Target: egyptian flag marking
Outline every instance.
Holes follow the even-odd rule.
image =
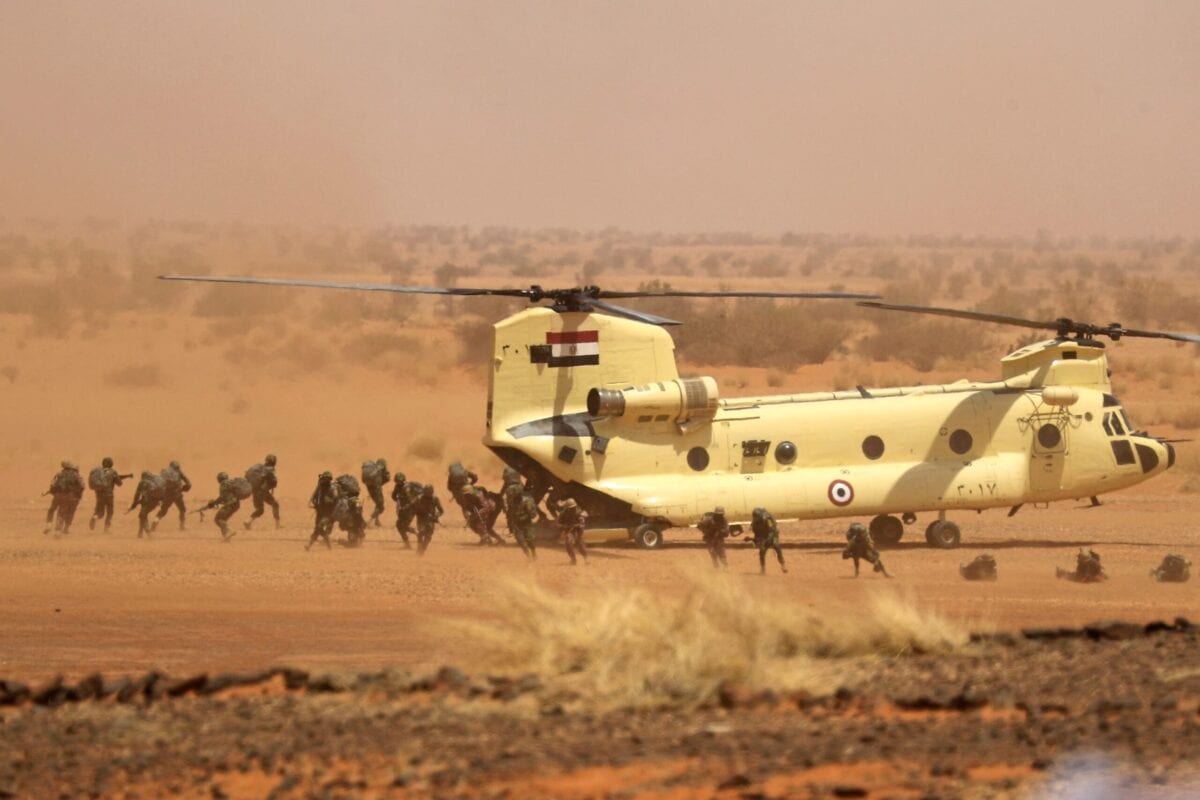
[[[599,364],[599,341],[598,330],[580,331],[547,332],[546,341],[550,348],[548,365],[552,367],[567,367]]]

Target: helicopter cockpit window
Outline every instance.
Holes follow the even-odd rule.
[[[1102,425],[1106,434],[1110,437],[1114,436],[1111,424],[1112,415],[1109,413],[1105,413],[1103,417]]]
[[[1120,408],[1119,413],[1121,418],[1124,422],[1125,428],[1131,433],[1135,430],[1129,419],[1125,410]]]
[[[1121,419],[1118,414],[1113,414],[1112,417],[1111,423],[1114,435],[1123,435],[1127,432],[1122,426]]]

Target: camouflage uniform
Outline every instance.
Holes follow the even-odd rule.
[[[775,519],[766,508],[759,508],[753,509],[751,527],[754,539],[754,543],[757,548],[760,565],[760,574],[765,574],[765,561],[767,551],[773,549],[775,553],[782,572],[787,573],[784,557],[780,546],[778,525]]]
[[[396,528],[403,541],[406,548],[411,548],[409,533],[413,532],[413,524],[415,512],[415,504],[421,489],[421,484],[413,482],[407,482],[406,477],[403,473],[396,473],[394,479],[394,486],[392,492],[392,498],[395,503],[397,516],[396,523]]]
[[[714,511],[705,513],[697,525],[702,534],[703,540],[712,561],[712,567],[728,569],[728,565],[725,552],[725,539],[731,534],[724,507],[716,507]]]
[[[499,504],[495,497],[485,490],[469,485],[464,485],[460,490],[460,504],[469,527],[479,537],[481,545],[504,544],[504,540],[495,531],[494,524],[499,514]]]
[[[60,471],[52,480],[48,492],[52,497],[52,502],[47,512],[44,533],[50,533],[52,521],[55,533],[67,534],[84,491],[84,483],[76,465],[69,461],[62,461]]]
[[[880,572],[886,577],[891,577],[887,572],[867,528],[860,523],[855,522],[850,525],[846,535],[848,543],[842,555],[842,559],[854,559],[855,577],[859,576],[860,560],[864,560],[872,564],[875,572]]]
[[[217,475],[219,487],[219,495],[201,508],[200,511],[211,509],[219,506],[220,508],[215,518],[215,522],[220,531],[223,541],[229,541],[236,532],[229,532],[228,521],[240,508],[240,502],[234,484],[234,479],[230,479],[226,472],[222,472]]]
[[[386,505],[382,487],[392,480],[385,458],[380,458],[372,462],[364,462],[361,475],[363,484],[375,506],[370,518],[369,522],[376,527],[380,527],[379,518],[386,509]]]
[[[362,510],[359,500],[360,490],[357,480],[350,474],[343,474],[336,479],[335,488],[338,498],[334,508],[334,518],[341,529],[347,533],[347,546],[358,547],[365,539],[366,522],[363,517]]]
[[[316,514],[313,531],[305,549],[309,550],[319,538],[323,538],[327,549],[331,549],[330,537],[334,523],[334,512],[338,500],[337,491],[333,483],[333,477],[331,472],[325,471],[319,477],[318,482],[310,499],[310,507],[314,509]]]
[[[959,570],[962,577],[967,580],[977,581],[982,580],[993,581],[997,579],[997,567],[995,558],[989,554],[981,554],[967,564],[960,564]]]
[[[113,467],[113,459],[105,456],[100,467],[93,469],[89,477],[89,482],[92,486],[96,500],[95,510],[89,521],[89,528],[93,529],[97,520],[103,519],[105,533],[110,529],[115,508],[114,495],[116,486],[121,486],[125,477],[133,477],[120,475]]]
[[[149,520],[149,516],[159,505],[164,497],[165,483],[161,476],[157,476],[148,471],[143,471],[129,509],[131,512],[135,507],[139,507],[138,528],[138,538],[149,537],[152,531],[152,526]]]
[[[245,478],[250,482],[252,490],[253,511],[244,524],[245,529],[249,530],[256,519],[265,513],[265,506],[269,505],[272,510],[276,529],[280,529],[280,506],[272,494],[277,485],[277,479],[275,473],[276,457],[272,454],[268,454],[262,463],[254,465],[246,471]]]
[[[588,514],[579,507],[574,499],[568,498],[558,503],[557,523],[561,533],[566,551],[572,565],[576,565],[576,550],[582,555],[584,562],[588,564],[588,555],[584,539],[584,535]]]
[[[1100,555],[1093,550],[1081,548],[1077,555],[1076,568],[1072,573],[1060,568],[1056,569],[1056,577],[1083,583],[1106,581],[1107,576],[1101,564]]]
[[[522,492],[510,509],[508,515],[509,528],[514,538],[528,559],[532,561],[536,559],[536,546],[533,526],[538,514],[538,507],[532,496],[526,492]]]
[[[426,485],[421,488],[421,493],[414,504],[414,511],[417,522],[417,534],[418,540],[417,555],[423,555],[430,543],[437,523],[444,511],[439,499],[435,495],[432,485]]]
[[[192,488],[191,482],[183,472],[178,461],[171,461],[168,467],[163,469],[160,474],[164,482],[164,494],[156,520],[150,530],[156,530],[158,522],[162,520],[173,506],[178,509],[180,530],[184,530],[186,526],[186,506],[182,495]]]
[[[514,533],[512,514],[516,503],[525,492],[525,488],[522,486],[520,474],[513,467],[506,467],[503,472],[503,479],[501,491],[502,505],[506,520],[506,524],[510,533]]]
[[[1159,582],[1187,582],[1190,577],[1190,562],[1180,555],[1174,554],[1168,554],[1164,559],[1160,566],[1149,573]]]
[[[477,474],[467,469],[459,462],[454,462],[449,467],[446,487],[452,501],[459,505],[465,521],[470,525],[470,519],[467,507],[464,503],[464,496],[461,489],[465,486],[474,486],[478,481]]]

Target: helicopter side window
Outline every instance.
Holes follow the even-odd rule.
[[[1114,436],[1111,424],[1111,419],[1112,415],[1109,413],[1105,413],[1103,417],[1103,428],[1106,434],[1110,437]]]

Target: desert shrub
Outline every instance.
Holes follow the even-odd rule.
[[[434,436],[420,436],[411,440],[406,450],[407,455],[415,459],[432,462],[441,462],[445,449],[445,445],[443,440]]]
[[[858,352],[875,360],[898,360],[908,362],[922,372],[930,371],[940,358],[961,359],[978,352],[987,346],[984,340],[986,336],[978,324],[880,312],[876,331],[859,342]]]
[[[149,362],[141,364],[130,365],[105,372],[103,378],[106,384],[116,387],[129,388],[145,388],[156,387],[164,385],[164,376],[161,368],[157,363]]]
[[[502,601],[496,604],[499,618],[459,623],[486,649],[488,663],[516,672],[533,672],[602,706],[702,705],[712,701],[722,685],[735,684],[750,688],[803,689],[825,693],[836,689],[836,667],[820,668],[825,659],[951,652],[966,645],[967,636],[959,627],[895,594],[879,594],[855,609],[821,601],[819,613],[803,601],[760,598],[748,592],[740,581],[727,576],[693,573],[689,591],[674,599],[637,588],[607,586],[561,596],[527,580],[504,583]]]

